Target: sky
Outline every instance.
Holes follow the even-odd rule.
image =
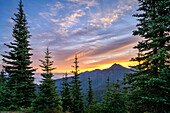
[[[30,59],[33,61],[32,66],[38,70],[35,72],[42,72],[39,66],[41,63],[38,59],[44,59],[46,48],[48,47],[51,52],[52,59],[54,63],[53,67],[57,68],[52,72],[58,73],[69,72],[73,69],[72,65],[73,65],[75,55],[77,54],[80,68],[80,72],[86,71],[90,71],[96,69],[103,69],[109,67],[115,63],[120,64],[125,67],[136,64],[136,62],[129,61],[131,58],[136,56],[138,51],[132,48],[143,38],[137,36],[133,36],[133,31],[136,29],[137,19],[131,15],[135,14],[138,7],[138,3],[137,0],[23,0],[24,10],[25,15],[26,13],[30,33],[32,36],[30,40],[33,55]],[[15,18],[14,13],[17,13],[18,4],[19,0],[0,0],[0,12],[1,16],[0,21],[0,53],[5,55],[5,51],[10,51],[4,44],[5,43],[9,44],[13,39],[12,34],[12,30],[15,23],[12,21],[11,17]],[[2,61],[2,56],[0,56],[0,70],[4,64]]]

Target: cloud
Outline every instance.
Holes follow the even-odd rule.
[[[11,19],[9,19],[10,24],[13,24],[15,22]]]
[[[97,65],[101,64],[105,63],[104,64],[108,63],[113,62],[114,59],[115,62],[120,61],[118,62],[123,61],[129,61],[130,59],[130,58],[134,57],[134,53],[138,52],[137,51],[133,51],[133,54],[130,54],[128,50],[135,45],[136,45],[137,42],[133,42],[135,43],[127,44],[127,45],[114,49],[113,47],[113,50],[106,52],[108,51],[104,51],[103,54],[91,56],[84,56],[86,57],[81,60],[82,63],[88,65],[86,64],[91,65]]]
[[[77,58],[78,56],[80,61],[81,57],[83,57],[93,52],[95,50],[85,50],[87,51],[83,50],[80,50],[74,53],[76,54],[69,57],[66,59],[64,60],[67,61],[72,60],[76,57],[74,56],[77,55]]]
[[[52,17],[51,21],[55,23],[58,22],[60,21],[57,19],[53,19]]]
[[[33,51],[30,51],[34,54],[32,57],[33,65],[36,69],[40,63],[38,59],[44,58],[44,52],[46,47],[49,47],[52,53],[52,59],[55,61],[54,66],[57,67],[57,71],[61,71],[72,70],[71,65],[74,60],[75,53],[79,58],[80,62],[80,66],[83,69],[100,67],[104,64],[108,64],[110,65],[113,60],[119,61],[123,61],[135,55],[135,53],[132,49],[132,46],[139,40],[139,37],[133,37],[131,32],[135,29],[136,21],[131,15],[135,12],[137,5],[137,0],[62,0],[58,1],[53,1],[43,2],[39,4],[34,4],[36,10],[32,11],[29,7],[26,13],[28,10],[29,17],[32,23],[30,23],[31,29],[32,38],[30,40]],[[2,43],[11,41],[10,36],[5,35],[11,33],[11,27],[9,32],[6,32],[9,25],[2,28],[0,36],[2,41],[0,46],[2,48],[1,53],[5,50],[9,50],[2,46]],[[8,19],[4,19],[8,21],[8,25],[13,23],[13,21]]]
[[[96,35],[95,37],[91,35],[94,38],[88,39],[86,42],[85,40],[79,41],[71,41],[71,43],[65,44],[63,42],[63,46],[66,45],[68,46],[62,48],[61,50],[65,51],[66,50],[72,51],[71,54],[67,54],[67,57],[65,57],[65,61],[69,61],[74,60],[74,55],[77,54],[80,58],[81,59],[78,59],[83,61],[83,63],[87,61],[85,60],[84,62],[84,59],[88,58],[86,59],[92,58],[92,62],[101,62],[104,60],[109,59],[109,58],[114,56],[116,51],[116,53],[119,53],[121,51],[133,46],[135,44],[136,44],[139,39],[139,37],[132,37],[134,36],[124,38],[122,39],[119,38],[115,35],[108,32],[99,32],[98,34],[94,34]],[[124,32],[122,35],[126,34],[128,32]],[[56,44],[56,42],[54,41],[52,42]],[[79,36],[79,40],[81,39]],[[110,55],[114,53],[114,55]],[[61,45],[61,40],[60,43]],[[54,44],[49,44],[52,45]],[[126,29],[128,29],[127,27]],[[90,62],[89,60],[88,62]],[[85,48],[87,49],[84,49]]]
[[[47,4],[47,5],[50,9],[50,11],[55,11],[65,8],[65,7],[62,3],[57,1],[55,4]]]
[[[96,26],[101,26],[99,27],[103,26],[105,27],[109,25],[112,25],[113,23],[114,22],[119,18],[125,14],[127,14],[125,13],[131,9],[133,8],[130,6],[125,5],[123,6],[118,5],[116,9],[114,9],[111,11],[109,10],[108,12],[107,9],[105,14],[103,14],[98,12],[92,16],[90,17],[93,18],[87,21],[91,24],[89,25]]]
[[[72,14],[68,16],[66,16],[63,18],[56,19],[54,18],[49,19],[56,24],[54,25],[58,26],[54,28],[54,32],[59,34],[63,36],[68,36],[68,29],[72,27],[78,23],[80,22],[80,18],[84,16],[85,14],[86,13],[82,10],[80,9],[76,9],[78,10],[72,11]],[[69,32],[76,33],[76,31],[78,31],[77,29],[73,31],[71,31]]]
[[[129,47],[127,45],[131,46],[129,45],[132,44],[132,45],[138,41],[140,39],[137,37],[128,37],[128,38],[117,40],[108,44],[107,42],[107,45],[102,46],[97,49],[91,54],[89,55],[92,56],[98,56],[108,53],[112,53],[112,52],[120,50]]]
[[[77,32],[84,30],[82,28],[78,28],[74,30],[73,29],[72,34],[74,34],[79,33]]]
[[[33,30],[35,30],[35,27],[30,28]]]
[[[38,27],[41,27],[40,24],[35,25]]]
[[[62,22],[58,23],[61,27],[66,29],[79,22],[79,19],[77,18],[83,17],[81,16],[85,15],[85,11],[84,13],[81,9],[77,9],[79,10],[74,11],[74,13],[67,17],[61,19]]]
[[[118,1],[120,6],[129,5],[135,7],[133,6],[138,6],[137,2],[138,4],[138,0],[120,0]]]
[[[48,20],[50,17],[49,13],[47,12],[39,12],[39,15],[45,19]]]
[[[67,0],[75,3],[76,3],[80,5],[86,5],[86,9],[88,7],[89,8],[90,7],[99,5],[100,4],[96,1],[98,0]]]
[[[34,35],[35,39],[42,43],[38,45],[36,43],[34,47],[41,46],[39,47],[44,47],[34,52],[35,55],[34,60],[35,60],[43,55],[38,55],[38,51],[43,51],[47,46],[51,48],[55,62],[55,66],[57,67],[57,70],[71,69],[71,65],[74,60],[75,54],[77,54],[79,58],[80,63],[82,64],[81,68],[89,68],[101,65],[104,63],[110,63],[114,57],[121,59],[118,61],[125,59],[127,60],[130,56],[129,49],[135,44],[136,44],[140,37],[133,37],[131,31],[135,29],[135,22],[130,19],[129,18],[134,10],[133,3],[128,1],[124,1],[125,3],[121,2],[121,0],[117,2],[111,2],[108,0],[110,4],[104,3],[100,5],[98,0],[68,0],[60,3],[56,7],[56,4],[51,4],[47,6],[47,11],[43,11],[38,14],[44,19],[43,23],[47,24],[49,26],[45,26],[46,29]],[[40,23],[41,27],[39,26],[41,28],[44,26]],[[35,61],[34,65],[38,66]]]
[[[53,17],[56,16],[57,16],[57,14],[60,10],[64,8],[64,6],[61,2],[57,2],[54,4],[47,4],[47,6],[48,10],[43,12],[39,12],[39,15],[43,17],[44,19],[49,20],[50,20],[54,21]]]
[[[132,6],[128,4],[129,5],[124,4],[127,2],[124,3],[119,1],[116,7],[116,8],[111,9],[107,7],[103,9],[102,13],[101,10],[97,10],[93,11],[92,5],[94,8],[99,8],[99,4],[100,5],[98,0],[68,0],[69,2],[66,1],[64,5],[60,2],[56,2],[56,4],[48,4],[49,10],[49,12],[40,12],[39,15],[40,15],[47,20],[48,20],[49,23],[52,22],[51,27],[53,27],[53,32],[65,37],[69,36],[71,34],[85,33],[89,31],[86,29],[93,29],[110,26],[117,20],[123,16],[126,12],[131,10],[132,8]],[[75,7],[67,7],[69,6],[76,5],[72,3],[74,3],[79,4]],[[87,9],[86,7],[87,7],[91,8],[92,9]],[[60,12],[63,12],[61,15]]]
[[[57,9],[61,9],[65,7],[64,6],[61,2],[56,2],[55,6]]]

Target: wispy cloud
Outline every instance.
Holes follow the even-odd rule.
[[[76,54],[78,58],[79,56],[79,60],[83,57],[93,52],[95,50],[80,50],[76,52],[74,52],[76,53],[66,59],[65,60],[65,61],[69,61],[74,59]]]
[[[30,40],[33,50],[33,55],[34,54],[32,58],[33,62],[33,66],[37,68],[40,62],[37,60],[43,58],[43,52],[47,46],[52,52],[53,59],[55,62],[54,64],[58,71],[72,70],[71,65],[74,59],[75,54],[77,54],[79,58],[82,69],[86,69],[104,66],[104,64],[110,65],[113,58],[117,58],[117,62],[123,62],[128,62],[129,58],[135,55],[134,51],[131,50],[133,45],[141,38],[137,37],[133,37],[132,32],[135,28],[136,20],[131,15],[135,12],[137,5],[137,0],[71,0],[49,1],[47,2],[42,0],[43,4],[36,1],[34,12],[32,9],[26,11],[30,11],[28,16],[31,23],[29,22],[32,37]],[[7,38],[9,33],[4,34],[2,29],[0,36],[2,41],[10,41],[12,40]],[[8,18],[6,20],[9,24],[13,24],[12,20]],[[29,5],[30,2],[26,5]],[[128,52],[132,51],[132,53]],[[40,69],[37,71],[41,71]]]
[[[84,1],[80,0],[67,0],[75,3],[76,3],[80,5],[86,5],[86,8],[88,8],[92,6],[96,6],[99,5],[98,1],[96,0],[82,0]]]
[[[77,18],[79,18],[85,15],[85,12],[80,9],[79,9],[75,11],[74,12],[74,13],[67,17],[60,19],[62,20],[58,23],[62,28],[67,29],[73,25],[74,25],[79,22],[81,21]]]
[[[132,7],[132,6],[125,5],[123,6],[118,5],[117,8],[114,9],[110,11],[109,9],[108,11],[106,10],[105,14],[100,13],[102,12],[97,12],[96,14],[92,14],[91,17],[93,19],[91,19],[87,21],[91,24],[89,25],[96,26],[101,26],[99,27],[103,26],[105,27],[109,25],[112,25],[114,21],[115,22],[119,17],[120,19],[120,16],[124,16],[127,12],[128,11],[133,8]]]

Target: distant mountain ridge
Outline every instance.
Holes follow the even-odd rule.
[[[106,88],[105,85],[106,87],[106,81],[108,77],[110,78],[110,82],[111,82],[115,81],[119,79],[121,81],[122,81],[125,74],[127,73],[131,73],[133,72],[129,69],[124,67],[119,64],[116,64],[115,62],[115,64],[110,67],[110,68],[102,70],[97,69],[92,71],[88,71],[81,73],[80,74],[80,79],[82,82],[83,93],[87,93],[86,92],[88,88],[88,78],[89,76],[92,81],[92,86],[94,93],[99,100],[101,100],[101,95],[105,92]],[[56,86],[59,88],[56,90],[61,90],[61,87],[62,79],[57,79],[56,82]],[[70,77],[68,77],[68,81],[70,82],[72,78]]]

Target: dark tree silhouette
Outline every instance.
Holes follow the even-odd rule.
[[[82,91],[81,84],[81,80],[80,82],[79,77],[78,70],[79,72],[78,68],[79,66],[78,65],[77,56],[75,56],[75,63],[74,61],[75,66],[72,66],[76,69],[75,70],[71,72],[75,75],[72,77],[71,85],[72,83],[72,95],[73,101],[72,106],[73,104],[72,108],[72,112],[75,113],[79,113],[83,112],[84,109],[83,106],[82,94],[81,89]]]
[[[35,96],[35,84],[33,83],[34,79],[32,76],[33,75],[33,71],[36,71],[29,65],[33,62],[29,60],[32,55],[29,50],[33,50],[30,47],[29,40],[28,40],[30,37],[27,24],[28,24],[23,9],[22,1],[20,0],[19,4],[18,13],[15,13],[15,18],[12,18],[15,23],[13,30],[13,35],[14,41],[9,44],[4,44],[11,49],[10,52],[6,52],[7,55],[2,55],[3,57],[3,61],[8,65],[4,66],[5,70],[9,75],[8,83],[7,84],[10,91],[12,91],[11,95],[8,100],[12,102],[14,104],[10,105],[14,107],[10,109],[16,109],[22,106],[25,107],[30,107],[31,103]]]
[[[170,81],[169,60],[170,56],[169,55],[170,51],[169,42],[170,37],[169,32],[169,27],[170,21],[169,17],[170,13],[170,9],[169,7],[170,1],[168,0],[139,0],[139,7],[138,11],[140,11],[140,13],[134,15],[134,16],[140,18],[138,19],[139,23],[136,25],[138,29],[132,33],[134,34],[132,35],[138,35],[144,38],[144,40],[138,43],[134,48],[138,49],[139,52],[137,57],[133,58],[132,57],[132,61],[137,61],[140,63],[137,65],[131,67],[136,68],[136,69],[134,73],[127,76],[128,80],[128,84],[132,85],[131,86],[130,89],[131,93],[130,100],[132,100],[132,105],[130,105],[135,107],[131,108],[132,112],[148,112],[163,113],[167,113],[169,108],[170,100],[169,96],[170,90],[169,92]]]
[[[63,83],[60,85],[62,85],[62,89],[61,94],[62,100],[61,98],[62,102],[63,112],[70,111],[71,111],[72,103],[72,102],[71,87],[68,81],[67,74],[67,72],[63,78]]]
[[[88,78],[88,83],[89,87],[87,92],[88,96],[87,94],[87,99],[88,105],[92,104],[93,98],[92,84],[92,79],[91,81],[89,76]]]
[[[45,60],[40,60],[42,63],[43,64],[39,66],[43,68],[41,69],[47,73],[42,73],[41,76],[43,76],[43,81],[41,81],[42,83],[41,85],[40,83],[38,95],[36,99],[32,102],[34,103],[32,104],[36,112],[37,111],[50,110],[58,109],[59,111],[61,108],[61,103],[60,99],[58,95],[57,88],[55,85],[55,81],[52,78],[54,75],[50,72],[56,68],[54,68],[50,67],[53,65],[53,61],[50,61],[51,55],[50,57],[51,51],[50,53],[48,47],[45,53],[46,57],[45,55]]]

